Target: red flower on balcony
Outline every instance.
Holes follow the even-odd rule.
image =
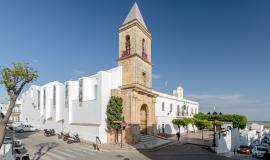
[[[122,57],[125,57],[129,55],[129,52],[126,50],[122,52]]]
[[[147,60],[148,58],[147,52],[146,54],[144,51],[142,55],[144,60]]]

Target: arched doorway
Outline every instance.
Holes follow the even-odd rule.
[[[140,133],[143,134],[147,134],[147,105],[144,104],[144,106],[143,104],[140,110]]]

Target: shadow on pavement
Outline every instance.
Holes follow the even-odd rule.
[[[35,146],[40,148],[38,150],[38,151],[34,153],[33,160],[38,160],[43,156],[49,151],[54,148],[58,146],[60,144],[53,142],[49,142],[47,143],[42,143]]]

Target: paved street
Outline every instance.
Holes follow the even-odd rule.
[[[115,160],[127,160],[131,159],[138,160],[147,160],[148,158],[143,155],[136,150],[122,150],[124,151],[119,150],[117,151],[113,148],[105,149],[101,147],[101,152],[96,152],[92,145],[82,144],[67,144],[64,141],[60,140],[55,136],[49,137],[45,137],[42,132],[27,132],[25,133],[16,133],[16,138],[21,139],[26,149],[26,152],[29,153],[32,160],[89,160],[108,160],[106,159]],[[11,136],[11,134],[9,131],[8,135]]]
[[[42,132],[28,132],[26,133],[16,133],[16,137],[22,140],[27,152],[29,153],[32,160],[95,160],[151,160],[174,160],[178,159],[185,160],[226,160],[232,159],[226,157],[217,155],[204,147],[189,144],[175,143],[167,147],[161,149],[157,151],[140,151],[129,149],[120,150],[119,148],[105,146],[102,148],[102,152],[95,152],[93,146],[84,144],[67,144],[55,136],[51,137],[45,137]],[[240,155],[237,159],[242,159]]]
[[[147,156],[149,158],[155,160],[177,160],[181,159],[186,160],[228,160],[232,158],[226,158],[228,157],[219,156],[217,155],[206,148],[200,146],[188,144],[179,144],[175,143],[175,144],[159,150],[155,152],[144,152],[143,154]]]

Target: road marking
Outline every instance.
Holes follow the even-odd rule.
[[[52,151],[59,153],[57,154],[64,155],[66,157],[71,158],[75,158],[77,157],[64,151],[58,150],[54,150]]]
[[[94,150],[90,148],[82,146],[77,146],[76,148],[87,150],[93,152]]]
[[[85,155],[94,155],[94,153],[92,152],[80,149],[75,149],[71,148],[73,149],[69,149],[77,153],[79,152],[80,154],[81,152],[80,156]]]
[[[57,160],[54,158],[60,159],[58,160],[63,160],[63,156],[61,156],[51,152],[46,152],[48,153],[44,154],[55,159],[52,160]]]
[[[91,152],[95,152],[97,151],[91,148],[92,147],[82,146],[77,146],[77,148],[85,149],[91,151]],[[104,149],[100,148],[100,152],[111,152],[108,150]]]
[[[77,152],[83,152],[90,155],[94,155],[95,154],[91,151],[83,149],[75,148],[70,149]]]
[[[64,151],[70,154],[72,154],[76,156],[82,156],[82,153],[78,153],[78,151],[76,149],[75,151],[70,148],[69,148]]]

